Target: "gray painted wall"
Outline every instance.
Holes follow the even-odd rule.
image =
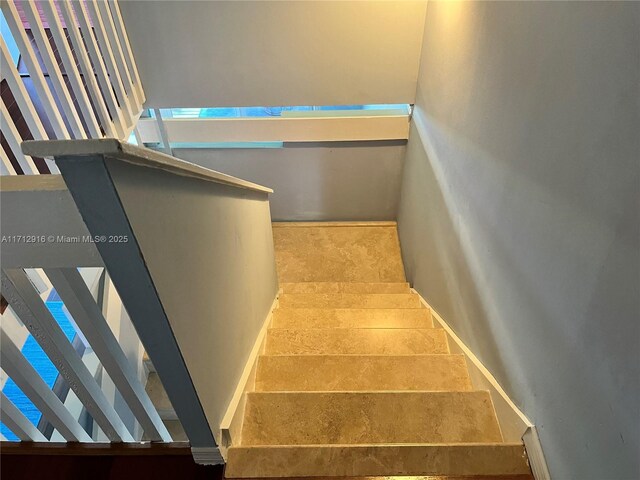
[[[334,105],[380,103],[413,103],[415,92],[426,1],[393,2],[325,1],[148,1],[120,1],[120,6],[146,95],[148,107],[276,106],[285,105]]]
[[[212,430],[218,435],[220,423],[232,397],[259,331],[268,315],[278,290],[268,199],[266,194],[172,174],[161,170],[130,165],[119,161],[109,163],[109,170],[153,280]]]
[[[538,428],[553,479],[639,479],[638,463],[640,419],[640,308],[639,207],[640,177],[640,3],[579,3],[430,2],[428,6],[415,117],[405,163],[399,214],[399,232],[407,275],[415,286],[474,351]]]
[[[2,236],[29,236],[46,238],[50,236],[57,237],[81,237],[88,236],[89,232],[61,176],[57,175],[22,175],[18,176],[2,176],[0,190],[0,212]],[[41,242],[7,242],[1,243],[0,254],[0,262],[3,268],[55,268],[75,266],[89,267],[94,266],[103,266],[103,262],[94,244],[89,243]]]
[[[398,205],[405,145],[378,146],[351,146],[297,147],[278,149],[177,149],[173,151],[177,157],[272,188],[274,192],[271,196],[271,212],[274,220],[290,221],[349,220],[395,220]]]

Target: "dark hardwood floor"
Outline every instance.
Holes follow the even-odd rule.
[[[166,456],[83,456],[61,455],[4,455],[0,456],[0,479],[5,480],[124,480],[130,479],[143,480],[219,480],[223,479],[223,466],[206,466],[196,465],[190,455],[180,456],[176,455]]]
[[[162,445],[84,444],[37,444],[2,442],[0,446],[0,480],[7,480],[178,480],[221,480],[223,476],[223,466],[204,466],[195,464],[188,446],[176,444]]]
[[[195,464],[192,458],[190,449],[183,444],[145,445],[101,444],[55,444],[47,443],[37,444],[0,442],[0,480],[212,480],[224,480],[224,466],[204,466]],[[503,475],[501,476],[447,476],[375,477],[348,477],[348,480],[534,480],[532,475]],[[289,480],[347,480],[347,477],[315,477],[311,479],[286,479]],[[264,479],[245,479],[249,480],[266,480]]]

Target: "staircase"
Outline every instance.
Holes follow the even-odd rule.
[[[341,476],[437,475],[508,475],[531,478],[522,444],[505,444],[488,391],[473,390],[463,355],[450,354],[444,329],[435,328],[430,313],[405,281],[395,225],[389,223],[368,225],[274,225],[276,255],[282,292],[268,332],[263,354],[258,358],[254,391],[247,393],[240,444],[229,448],[226,478]]]

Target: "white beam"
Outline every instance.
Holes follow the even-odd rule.
[[[40,118],[19,74],[16,67],[13,63],[4,39],[0,37],[0,71],[2,78],[6,79],[13,96],[34,140],[48,140],[49,138],[45,130]],[[56,174],[60,172],[52,159],[44,159],[51,173]]]
[[[7,335],[2,334],[0,340],[0,356],[2,363],[2,368],[38,409],[43,415],[61,434],[68,441],[92,442],[91,438],[69,412],[61,401],[43,380],[38,373]]]
[[[123,138],[126,127],[123,123],[123,118],[122,111],[116,100],[111,82],[101,53],[95,38],[94,31],[89,22],[87,14],[84,7],[84,2],[73,2],[73,9],[82,33],[82,38],[87,48],[89,56],[92,62],[102,95],[105,99],[113,121],[118,138]],[[59,2],[62,11],[71,10],[71,2]],[[76,25],[76,22],[72,20],[71,25]]]
[[[59,18],[57,10],[52,0],[42,0],[39,3],[47,19],[50,31],[57,47],[59,54],[65,68],[66,73],[75,95],[84,120],[87,127],[89,136],[93,138],[100,138],[103,136],[98,122],[95,115],[71,50],[65,33]]]
[[[97,7],[102,18],[108,40],[114,51],[114,58],[121,76],[124,87],[126,91],[127,95],[131,95],[131,104],[134,115],[140,112],[142,108],[142,103],[140,100],[138,92],[134,85],[134,81],[128,68],[124,52],[116,28],[113,17],[106,0],[96,0]]]
[[[64,269],[45,269],[45,272],[99,359],[102,365],[142,427],[152,440],[171,441],[171,437],[145,390],[144,386],[139,382],[136,372],[126,357],[103,315],[88,289],[81,276],[74,267]]]
[[[114,55],[114,48],[109,41],[105,26],[100,12],[95,1],[91,1],[84,4],[87,8],[93,20],[93,32],[95,33],[103,59],[122,111],[126,115],[124,124],[125,130],[132,125],[132,120],[135,114],[132,108],[119,71]]]
[[[46,112],[52,127],[58,139],[66,139],[70,138],[68,131],[42,72],[35,53],[27,36],[23,25],[13,0],[9,0],[0,2],[0,7],[14,39],[21,54],[22,59],[26,65],[42,105]]]
[[[137,67],[130,44],[121,14],[118,2],[117,0],[108,0],[108,3],[113,16],[115,25],[122,45],[124,47],[125,59],[130,72],[132,75],[135,86],[138,91],[138,95],[141,105],[143,104],[146,98],[145,97]]]
[[[11,401],[3,392],[0,392],[0,412],[2,415],[1,420],[21,441],[33,441],[44,442],[48,440],[36,427]]]
[[[142,137],[139,130],[136,125],[136,127],[133,130],[137,145],[140,147],[144,147],[144,143],[143,142]]]
[[[0,147],[0,175],[18,175],[10,161],[8,156],[4,150],[4,149]]]
[[[84,76],[87,86],[88,91],[102,126],[108,136],[115,137],[119,137],[121,133],[116,127],[111,117],[98,83],[90,59],[86,50],[71,8],[70,2],[58,2],[62,16],[65,22],[71,43],[77,58],[80,70]],[[55,9],[55,5],[51,5],[54,0],[47,0],[49,7]]]
[[[48,73],[49,77],[58,96],[59,102],[70,126],[73,138],[78,139],[87,138],[81,121],[69,91],[66,85],[40,18],[40,14],[37,9],[36,4],[31,1],[22,1],[23,10],[31,27],[31,31],[39,51],[40,57],[43,61]]]
[[[0,101],[0,127],[4,136],[16,159],[23,171],[25,175],[38,174],[37,168],[31,157],[22,153],[21,148],[22,139],[3,101]]]
[[[36,290],[43,300],[48,296],[48,293],[51,289],[51,284],[45,275],[41,275],[42,270],[33,268],[24,268],[25,272],[28,277]]]
[[[15,66],[12,61],[10,54],[3,38],[0,37],[0,42],[1,58],[0,69],[3,78],[7,80],[9,87],[27,124],[34,139],[39,140],[49,140],[48,136],[20,76]]]
[[[23,322],[73,390],[103,431],[111,441],[133,441],[133,438],[111,404],[110,405],[95,379],[88,370],[28,279],[24,272],[20,269],[3,269],[2,274],[2,288],[3,294],[16,313]]]
[[[155,120],[158,134],[163,146],[165,152],[169,155],[173,155],[168,133],[163,117],[162,119],[161,111],[158,107],[154,109],[155,116]]]

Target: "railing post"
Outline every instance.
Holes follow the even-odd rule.
[[[2,422],[22,441],[46,441],[47,439],[9,399],[4,393],[0,392],[0,410]]]
[[[221,456],[192,380],[151,276],[107,168],[104,155],[86,155],[80,156],[56,156],[56,160],[83,219],[93,237],[108,240],[95,243],[112,280],[147,352],[151,358],[190,442],[195,459],[200,463],[223,463]],[[108,238],[116,238],[127,241],[109,242]]]
[[[0,6],[14,39],[18,45],[22,57],[31,76],[31,78],[40,98],[42,105],[46,112],[53,129],[58,138],[69,138],[69,134],[44,76],[39,65],[36,54],[28,38],[16,7],[12,1],[1,1]]]
[[[110,378],[123,396],[129,407],[147,434],[152,440],[171,441],[171,437],[142,385],[138,380],[137,375],[127,358],[84,282],[81,276],[75,268],[65,268],[63,269],[44,269],[47,275],[80,329],[87,339]]]
[[[1,343],[0,355],[2,367],[23,392],[60,433],[68,441],[92,442],[91,438],[69,412],[61,401],[43,380],[38,373],[8,336],[3,332],[0,339]]]
[[[110,404],[94,378],[75,351],[63,332],[49,311],[26,275],[21,269],[2,270],[2,290],[3,294],[16,313],[63,376],[90,413],[111,441],[133,441],[133,438],[114,409]]]

